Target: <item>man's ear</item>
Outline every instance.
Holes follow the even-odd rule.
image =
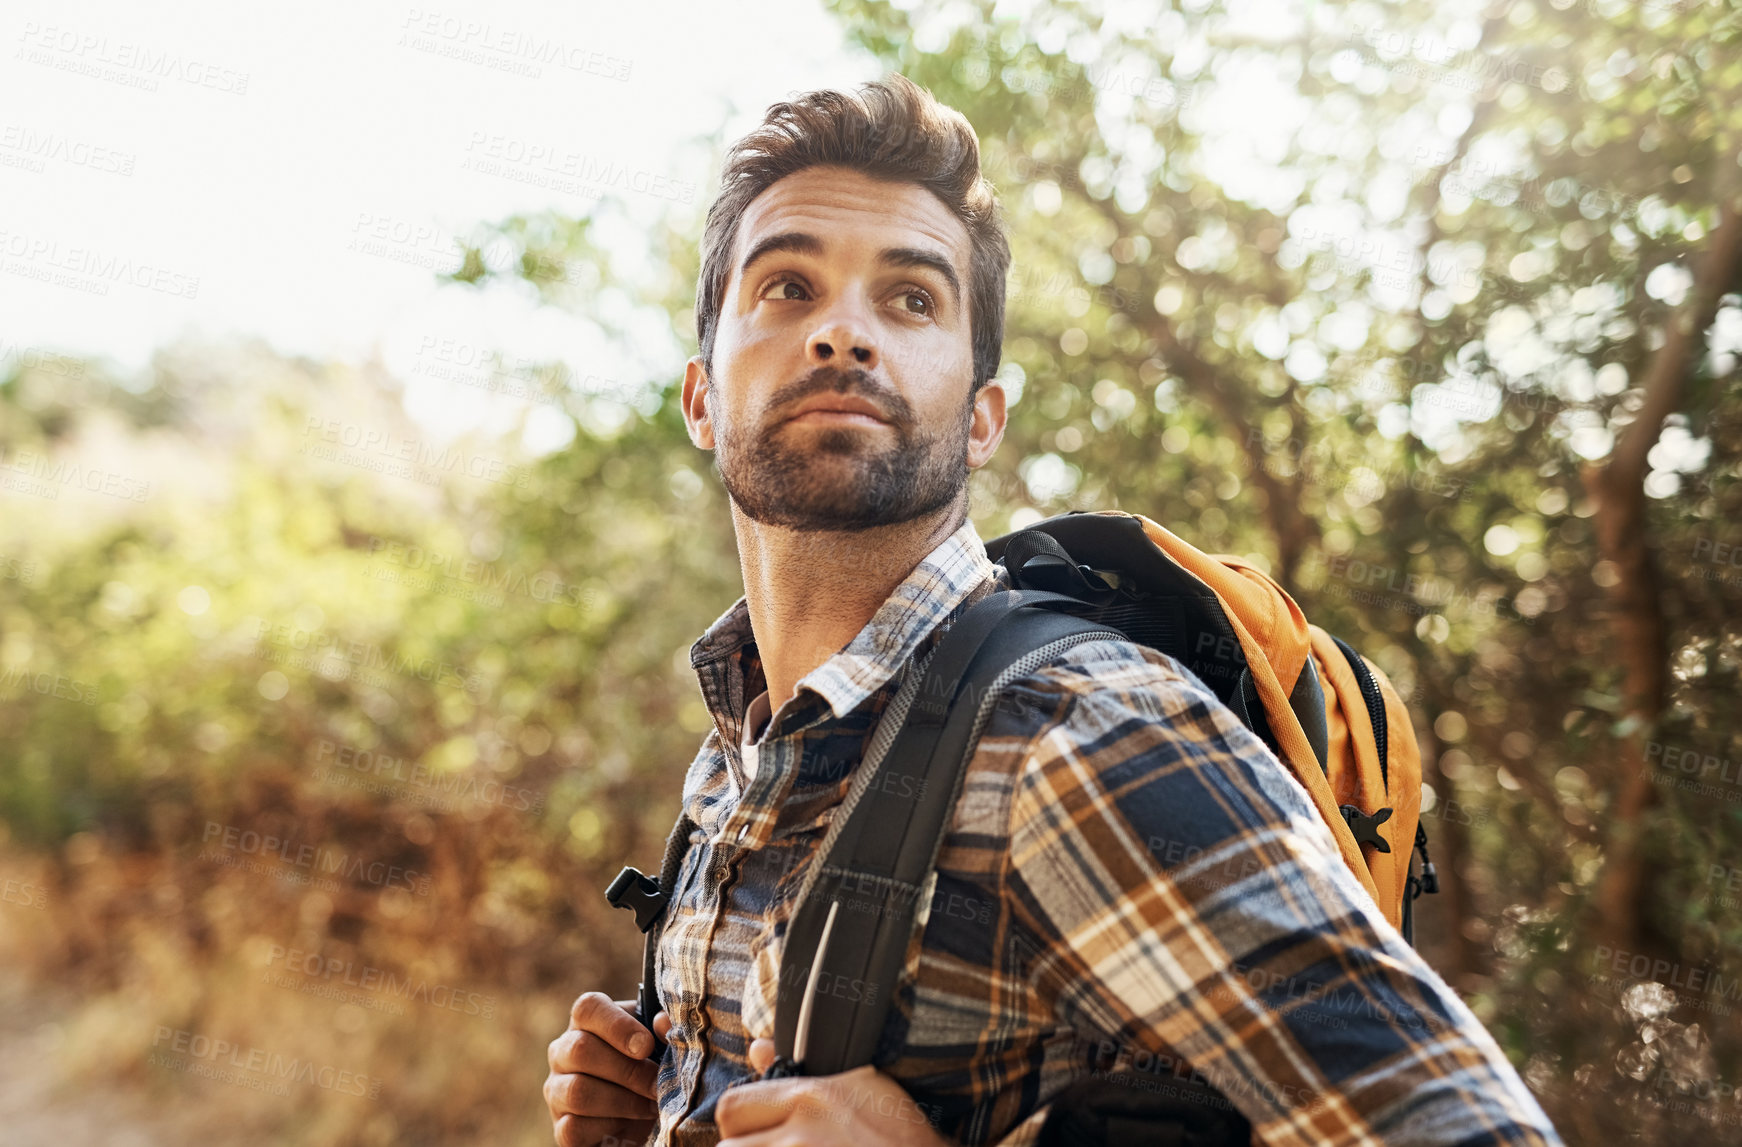
[[[692,443],[703,449],[713,449],[715,445],[714,432],[706,400],[712,385],[703,367],[703,359],[699,355],[689,359],[686,364],[681,397],[684,417]]]
[[[967,463],[970,469],[978,469],[990,461],[1001,441],[1005,430],[1007,417],[1007,395],[1001,383],[994,378],[983,384],[974,398],[972,421],[970,429]]]

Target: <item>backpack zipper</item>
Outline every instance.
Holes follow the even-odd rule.
[[[1389,794],[1388,763],[1388,730],[1384,700],[1378,684],[1360,655],[1346,642],[1333,636],[1332,639],[1347,659],[1356,678],[1372,725],[1384,789]]]

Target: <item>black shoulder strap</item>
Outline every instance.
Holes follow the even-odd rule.
[[[643,976],[637,988],[638,1019],[655,1038],[656,1058],[664,1043],[653,1029],[653,1021],[659,1009],[657,994],[657,953],[665,909],[675,889],[677,877],[696,826],[686,813],[681,813],[667,840],[660,877],[656,880],[632,867],[625,867],[605,890],[606,900],[612,907],[629,909],[635,914],[638,928],[644,933]]]
[[[1078,598],[1042,591],[1002,591],[991,594],[965,612],[940,641],[901,728],[879,766],[855,788],[858,800],[842,807],[843,823],[818,859],[787,928],[777,1000],[775,1041],[779,1060],[769,1074],[834,1074],[871,1062],[916,923],[926,915],[933,867],[969,755],[1002,685],[1080,641],[1104,638],[1126,640],[1115,631],[1061,611],[1084,608]]]

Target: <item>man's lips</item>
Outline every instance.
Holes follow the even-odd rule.
[[[882,420],[873,416],[857,412],[831,409],[818,408],[793,417],[788,422],[804,425],[827,422],[837,422],[870,426],[884,425]]]
[[[842,422],[869,425],[887,425],[887,420],[875,405],[864,399],[844,396],[820,396],[802,404],[786,421],[798,423],[817,422]]]

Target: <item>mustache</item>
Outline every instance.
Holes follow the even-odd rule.
[[[916,423],[912,404],[892,389],[879,385],[870,373],[856,367],[844,370],[825,364],[814,369],[803,377],[781,387],[770,397],[767,409],[774,411],[787,409],[815,395],[830,392],[855,395],[871,403],[892,426],[898,429],[909,429]]]

